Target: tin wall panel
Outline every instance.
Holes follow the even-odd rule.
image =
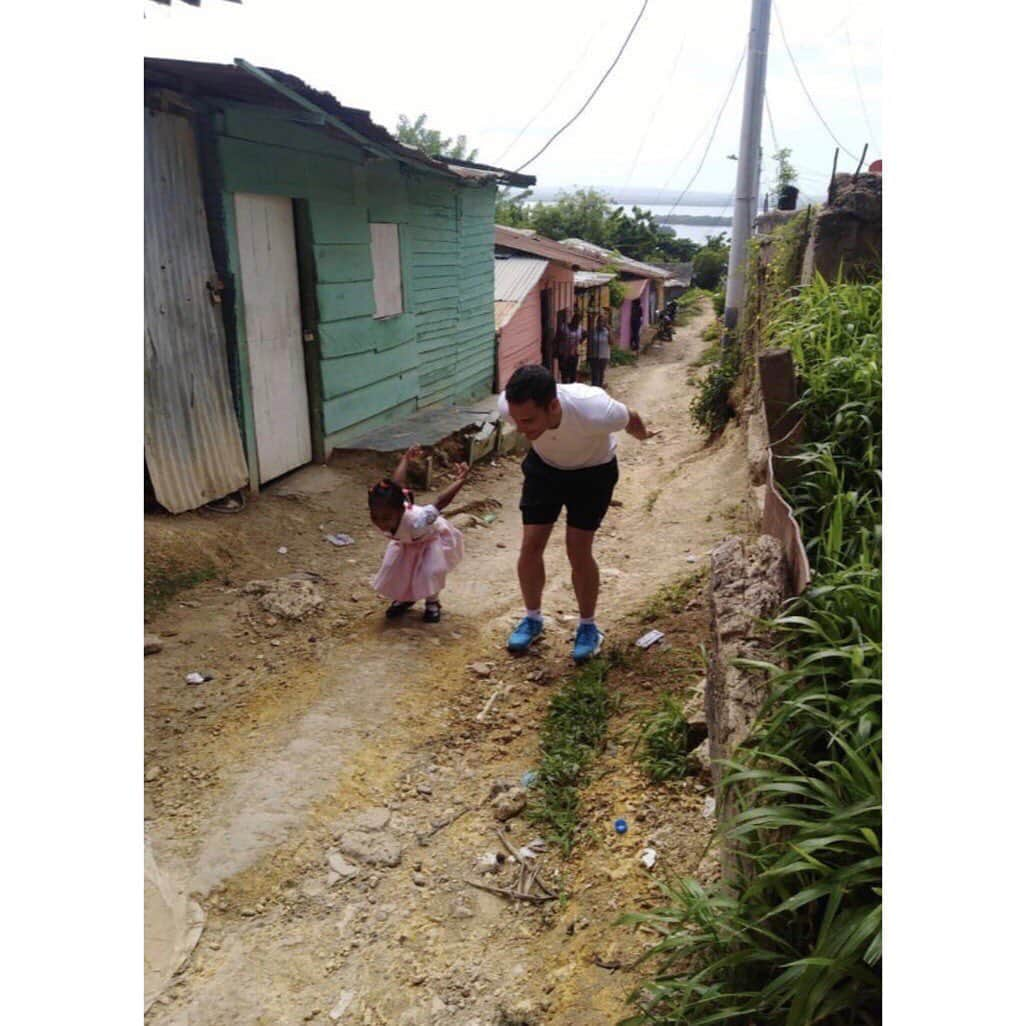
[[[196,147],[190,123],[182,116],[146,110],[145,117],[144,275],[145,321],[145,457],[158,502],[173,513],[184,512],[231,493],[246,484],[248,475],[238,424],[231,401],[223,323],[206,285],[215,278],[202,196]]]

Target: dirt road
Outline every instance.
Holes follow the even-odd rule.
[[[210,577],[151,611],[147,630],[162,637],[164,649],[146,659],[146,841],[172,892],[195,895],[206,923],[192,956],[147,1012],[153,1026],[319,1023],[606,1026],[625,1014],[624,997],[639,975],[629,965],[645,946],[646,935],[613,924],[619,915],[652,903],[654,884],[682,872],[713,873],[703,785],[694,779],[655,787],[642,778],[630,753],[636,714],[667,688],[701,705],[701,645],[708,622],[699,578],[687,585],[683,611],[656,623],[668,638],[612,682],[624,699],[581,810],[591,829],[568,861],[549,851],[538,860],[563,897],[546,905],[516,905],[470,886],[478,855],[500,849],[489,799],[497,782],[514,782],[538,762],[537,730],[568,661],[574,610],[567,560],[553,535],[546,598],[547,642],[519,662],[505,654],[502,641],[521,610],[514,565],[519,535],[517,460],[475,468],[459,503],[494,501],[497,520],[466,532],[467,556],[445,590],[443,623],[386,623],[368,584],[383,549],[365,514],[366,485],[379,470],[354,459],[342,467],[307,467],[237,514],[147,518],[147,563],[158,590],[184,574]],[[744,526],[747,488],[744,447],[733,428],[708,448],[688,418],[690,365],[705,346],[698,336],[712,314],[707,310],[673,340],[609,375],[610,392],[637,408],[663,434],[644,443],[620,436],[621,483],[596,545],[603,583],[598,619],[613,640],[637,637],[640,611],[660,588],[699,573],[713,544]],[[265,613],[243,585],[298,571],[319,575],[326,607],[297,624]],[[159,993],[173,925],[152,918],[150,994]],[[516,848],[538,834],[516,816],[505,835]],[[337,550],[323,539],[330,531],[347,531],[357,544]],[[650,841],[660,856],[651,873],[636,858]],[[609,825],[619,815],[628,819],[630,830],[621,838]],[[195,687],[183,679],[196,670],[214,678]]]

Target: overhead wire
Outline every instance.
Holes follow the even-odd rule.
[[[839,148],[853,159],[859,159],[841,143],[817,107],[805,83],[787,40],[786,34],[778,6],[774,5],[773,12],[776,17],[784,46],[801,87],[814,111],[828,133]]]
[[[566,85],[579,71],[600,31],[606,26],[604,20],[595,27],[580,53],[571,66],[570,70],[564,77],[543,106],[531,117],[505,149],[496,159],[495,163],[500,166],[502,161],[539,117],[547,111],[561,94]]]
[[[850,33],[846,28],[845,32],[850,63],[857,90],[858,97],[869,136],[870,141],[877,152],[879,152],[879,147],[876,142],[873,132],[865,102],[860,80],[854,58],[853,46],[851,40]]]
[[[697,179],[703,168],[717,131],[724,112],[732,94],[746,53],[743,52],[733,75],[730,86],[717,114],[704,151],[698,166],[691,179],[679,195],[666,216],[670,216]]]
[[[547,142],[529,159],[515,169],[516,173],[520,172],[544,153],[554,141],[580,117],[590,104],[617,65],[631,39],[647,8],[649,0],[643,0],[641,8],[613,61],[583,104],[577,112],[549,138]]]
[[[712,123],[712,117],[708,122],[704,125],[669,175],[663,185],[661,191],[665,191],[671,181],[675,179],[679,170],[702,138]],[[728,101],[734,87],[747,51],[747,46],[742,51],[730,82],[724,103]]]
[[[624,188],[629,187],[641,152],[646,142],[655,119],[664,102],[674,78],[688,35],[687,27],[673,62],[670,74],[667,79],[663,90],[656,104],[652,106],[652,111],[647,125],[634,155],[625,183]]]

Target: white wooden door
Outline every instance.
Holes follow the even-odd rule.
[[[260,483],[265,482],[312,460],[308,399],[304,361],[292,201],[287,197],[238,193],[234,197],[244,316],[249,361]]]

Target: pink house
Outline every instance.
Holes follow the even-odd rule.
[[[531,231],[495,226],[495,321],[497,342],[496,385],[500,392],[517,367],[530,363],[554,364],[552,348],[558,312],[563,310],[569,318],[574,306],[574,269],[597,270],[601,265],[600,261],[576,252]]]

